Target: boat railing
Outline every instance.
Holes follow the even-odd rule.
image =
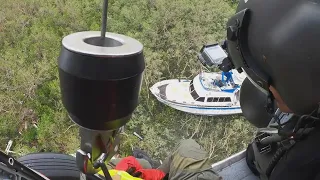
[[[228,89],[232,89],[237,88],[237,87],[232,78],[231,79],[224,80],[223,76],[222,79],[215,79],[208,77],[202,73],[200,73],[199,76],[199,81],[203,89],[207,90],[208,91],[213,91],[211,90],[218,91],[222,91]]]
[[[209,78],[206,78],[200,74],[199,77],[199,81],[201,85],[205,90],[209,91],[211,90],[220,91],[222,90],[219,86],[215,84],[216,80],[213,80],[212,84],[209,80]]]

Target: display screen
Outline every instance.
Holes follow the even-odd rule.
[[[223,59],[224,59],[228,56],[227,55],[220,45],[215,45],[213,46],[205,47],[203,52],[206,54],[206,55],[214,65],[217,65],[222,63]]]

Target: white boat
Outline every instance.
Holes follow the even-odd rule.
[[[157,83],[153,85],[150,89],[156,98],[161,102],[169,106],[178,110],[193,114],[210,116],[238,114],[242,113],[239,100],[240,88],[242,81],[246,78],[242,75],[241,77],[237,72],[232,72],[233,74],[231,80],[226,81],[221,73],[209,73],[203,72],[196,76],[193,80],[179,79],[175,79],[165,80]]]

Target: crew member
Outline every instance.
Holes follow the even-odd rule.
[[[278,122],[277,133],[260,132],[249,147],[247,159],[252,170],[262,179],[280,180],[287,179],[293,180],[320,179],[320,132],[319,119],[320,85],[319,81],[320,73],[320,52],[317,48],[320,40],[320,2],[315,0],[240,0],[236,14],[230,18],[227,24],[227,49],[229,57],[222,67],[226,68],[226,66],[240,70],[244,70],[253,84],[268,96],[267,107],[268,114],[272,115],[273,98],[282,112],[294,113],[297,117],[290,120],[286,123]],[[280,117],[274,116],[276,120]],[[233,63],[228,64],[228,60]]]

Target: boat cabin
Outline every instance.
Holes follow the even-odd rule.
[[[239,94],[240,87],[238,86],[231,87],[227,88],[223,87],[222,88],[215,85],[212,83],[218,78],[216,77],[212,77],[212,81],[205,79],[199,75],[198,74],[191,82],[190,80],[189,88],[189,92],[192,97],[194,101],[201,102],[201,104],[205,105],[206,106],[233,106],[239,103]]]

